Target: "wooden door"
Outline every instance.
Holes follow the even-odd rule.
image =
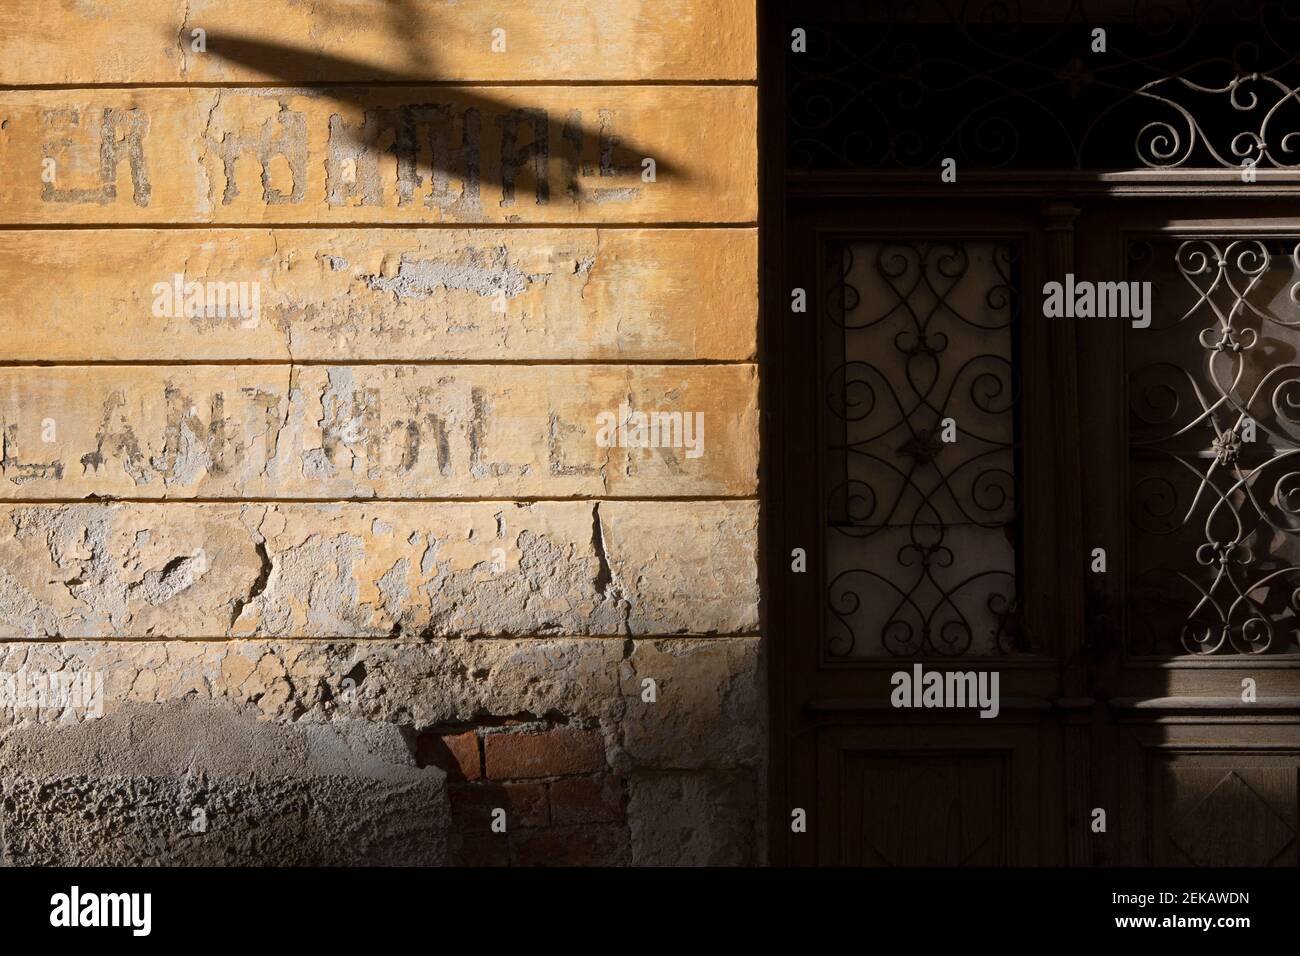
[[[783,626],[792,637],[782,662],[788,696],[790,809],[809,819],[807,838],[792,833],[789,859],[801,863],[889,865],[984,865],[1054,863],[1066,859],[1067,816],[1085,812],[1065,785],[1087,765],[1090,726],[1075,730],[1082,675],[1078,663],[1083,584],[1077,563],[1077,498],[1057,495],[1059,486],[1076,487],[1072,353],[1062,330],[1032,320],[1026,308],[1060,257],[1058,209],[1037,203],[951,205],[810,199],[792,206],[788,230],[791,267],[807,297],[807,312],[792,311],[781,348],[786,400],[776,446],[787,482],[774,550],[787,565]],[[997,690],[996,712],[970,704],[978,691],[928,707],[903,685],[935,672],[957,689]]]
[[[847,5],[813,0],[793,12],[769,3],[764,16],[764,526],[772,747],[770,849],[775,862],[888,865],[1035,864],[1296,865],[1300,774],[1300,590],[1289,582],[1299,562],[1300,385],[1300,261],[1300,168],[1294,164],[1296,67],[1278,5],[1195,4],[1155,16],[1141,3],[1018,4],[991,18],[982,4]],[[893,707],[894,676],[919,664],[925,672],[998,672],[1002,707],[993,719],[964,708]],[[1044,283],[1151,282],[1151,323],[1044,315]],[[946,386],[965,359],[1003,363],[951,394]],[[1255,405],[1256,436],[1245,440],[1242,417]],[[790,47],[793,30],[806,34],[806,56]],[[943,441],[942,419],[952,418],[957,441]]]
[[[786,807],[807,819],[807,832],[783,835],[790,862],[856,865],[1297,865],[1300,762],[1300,240],[1293,213],[1227,217],[1223,204],[1087,197],[964,203],[809,198],[790,204],[790,272],[807,295],[807,312],[792,311],[782,336],[781,380],[786,397],[775,447],[785,481],[780,523],[768,535],[783,564],[784,691]],[[896,674],[923,671],[999,674],[1000,707],[993,719],[959,707],[895,707]],[[1149,283],[1149,318],[1051,318],[1042,311],[1045,281]],[[939,422],[955,424],[956,441],[943,442]]]
[[[1105,862],[1124,864],[1293,866],[1300,862],[1297,797],[1300,768],[1300,463],[1300,235],[1296,202],[1253,202],[1239,194],[1216,201],[1094,201],[1079,219],[1079,276],[1151,283],[1151,326],[1096,319],[1079,325],[1078,344],[1085,453],[1082,457],[1086,546],[1108,551],[1107,572],[1087,574],[1091,671],[1095,696],[1104,703],[1104,735],[1113,773],[1105,781],[1112,824],[1099,841]]]

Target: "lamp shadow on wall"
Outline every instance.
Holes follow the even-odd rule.
[[[393,71],[358,60],[235,34],[209,34],[206,39],[209,54],[266,74],[272,84],[339,82],[343,86],[313,88],[332,100],[365,109],[375,91],[391,86],[445,83],[434,75],[422,38],[437,34],[436,28],[411,0],[391,0],[389,27],[395,39],[407,48],[408,72]],[[597,143],[599,178],[626,183],[631,174],[641,182],[645,159],[653,160],[654,179],[689,180],[686,170],[656,154],[648,145],[624,138],[570,116],[564,120],[559,139],[568,156],[569,181],[563,184],[563,191],[573,202],[600,201],[610,188],[586,189],[578,177],[591,174],[592,166],[586,144]],[[418,147],[414,133],[383,148],[370,122],[345,126],[352,148],[381,149],[413,168],[418,175],[459,176],[465,171],[438,167],[434,158]],[[449,87],[463,116],[477,110],[479,117],[522,115],[530,119],[544,115],[549,142],[552,121],[546,111],[513,101],[492,97],[470,82]],[[504,190],[539,188],[531,159],[511,168],[506,162],[478,163],[478,183]],[[331,19],[327,7],[316,15]],[[518,148],[525,151],[531,145],[525,142]],[[350,88],[346,83],[364,83]]]

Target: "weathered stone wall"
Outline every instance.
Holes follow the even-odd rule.
[[[758,674],[755,24],[752,0],[345,0],[267,4],[264,0],[85,0],[74,5],[8,0],[0,19],[0,226],[0,409],[0,860],[7,864],[217,863],[736,864],[760,861],[762,709]],[[638,414],[654,423],[657,448],[638,443]]]

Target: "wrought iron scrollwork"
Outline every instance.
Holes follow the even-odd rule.
[[[1300,318],[1300,242],[1251,239],[1191,239],[1173,249],[1173,264],[1185,287],[1180,299],[1166,287],[1165,301],[1176,304],[1147,340],[1139,329],[1130,337],[1129,407],[1132,422],[1130,512],[1135,529],[1134,556],[1138,566],[1130,585],[1136,648],[1159,653],[1175,632],[1180,649],[1190,654],[1265,654],[1294,648],[1300,620],[1300,363],[1294,362]],[[1133,243],[1129,253],[1136,273],[1155,266],[1170,244]]]
[[[1015,419],[1020,394],[1012,344],[1019,315],[1018,246],[1005,243],[902,242],[841,242],[830,246],[824,307],[827,326],[826,426],[828,475],[830,655],[1007,653],[1015,647],[1020,632],[1013,543],[1017,514]],[[999,545],[991,560],[989,544]]]
[[[1268,73],[1242,73],[1239,65],[1233,62],[1231,80],[1211,87],[1182,76],[1165,77],[1146,84],[1137,91],[1138,95],[1159,102],[1175,114],[1173,119],[1152,119],[1137,134],[1136,157],[1148,167],[1172,168],[1190,164],[1200,151],[1220,167],[1263,166],[1292,169],[1300,167],[1300,86],[1291,85]],[[1188,93],[1221,98],[1248,128],[1223,122],[1219,143],[1186,103]]]
[[[1274,0],[1167,0],[1134,4],[1127,17],[1117,5],[1087,0],[1062,4],[1053,17],[1023,17],[1020,3],[999,1],[910,0],[873,4],[833,25],[790,21],[809,30],[808,52],[789,57],[787,126],[789,166],[810,169],[935,169],[945,157],[971,168],[1109,169],[1242,166],[1242,162],[1289,169],[1300,167],[1300,52],[1293,39],[1300,31],[1300,5]],[[1092,31],[1099,26],[1107,33],[1105,53],[1091,49]]]

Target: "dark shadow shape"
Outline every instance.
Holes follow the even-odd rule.
[[[361,80],[339,80],[340,86],[313,87],[332,100],[366,109],[366,100],[386,87],[417,86],[430,81],[411,78],[349,58],[324,55],[292,46],[270,43],[243,37],[209,35],[208,52],[267,74],[294,77],[325,76],[366,77],[365,85],[348,86]],[[568,182],[563,184],[565,195],[575,202],[590,201],[599,196],[597,190],[585,190],[578,178],[594,164],[583,160],[589,143],[597,143],[599,177],[610,180],[610,188],[619,189],[634,186],[625,177],[634,176],[636,186],[653,189],[654,183],[641,183],[642,159],[654,158],[656,178],[690,179],[686,172],[654,155],[653,151],[634,141],[628,141],[567,118],[560,122],[559,148],[565,151],[566,167],[572,171]],[[454,84],[427,86],[427,95],[407,106],[437,105],[438,91],[453,91],[458,111],[478,110],[482,122],[530,108],[484,95],[481,91]],[[446,176],[463,176],[463,170],[436,168],[430,158],[422,157],[415,136],[396,136],[392,144],[383,148],[373,139],[361,136],[361,124],[345,127],[354,147],[382,148],[421,175],[433,172]],[[478,183],[502,188],[510,184],[520,196],[537,189],[529,163],[516,169],[517,178],[507,183],[506,164],[480,155]],[[550,129],[558,123],[547,113],[548,162],[554,151]],[[268,81],[269,86],[319,81],[298,80]],[[531,144],[521,143],[520,150]]]

